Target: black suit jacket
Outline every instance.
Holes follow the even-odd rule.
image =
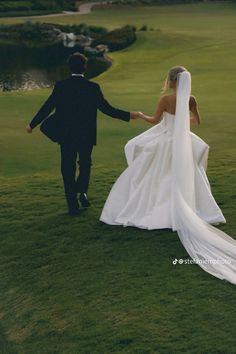
[[[130,113],[113,107],[105,99],[101,90],[100,86],[96,83],[89,81],[82,76],[72,76],[65,80],[57,82],[54,87],[53,92],[32,120],[30,124],[32,129],[36,127],[39,124],[55,109],[55,117],[51,118],[56,120],[61,132],[62,137],[60,142],[73,140],[92,145],[96,145],[97,115],[97,111],[98,109],[108,116],[126,121],[130,121]]]

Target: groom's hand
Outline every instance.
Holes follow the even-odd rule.
[[[30,126],[29,124],[26,128],[27,133],[32,133],[32,129],[33,130]]]
[[[139,112],[133,111],[134,112],[130,112],[130,118],[133,119],[138,119],[139,117]]]

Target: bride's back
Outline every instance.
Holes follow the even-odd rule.
[[[172,94],[163,96],[165,100],[165,105],[166,109],[165,110],[169,113],[173,115],[175,115],[176,107],[176,93],[174,93]],[[196,103],[196,100],[194,96],[190,96],[189,105],[189,109],[191,112]]]

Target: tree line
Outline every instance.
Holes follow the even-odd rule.
[[[18,0],[0,0],[0,12],[9,12],[26,11],[24,12],[31,11],[51,11],[55,12],[65,10],[75,10],[76,5],[76,1],[74,0],[24,0],[26,1]]]

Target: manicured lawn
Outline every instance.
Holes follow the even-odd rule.
[[[1,179],[0,296],[1,321],[0,334],[0,354],[106,354],[115,353],[144,354],[162,353],[166,354],[181,353],[234,354],[236,342],[235,286],[216,279],[195,265],[172,265],[173,259],[189,258],[176,234],[166,230],[146,231],[133,228],[111,227],[98,222],[101,210],[112,183],[126,166],[122,148],[127,140],[150,127],[143,122],[124,123],[99,115],[99,130],[98,145],[94,151],[94,163],[91,183],[90,198],[93,206],[78,218],[72,219],[67,216],[59,170],[58,146],[49,142],[37,130],[31,135],[25,135],[24,127],[48,94],[50,90],[36,90],[29,92],[0,94],[1,154]],[[138,32],[138,40],[133,46],[120,52],[110,54],[114,62],[113,68],[95,80],[101,84],[107,97],[115,105],[123,108],[142,110],[151,114],[155,108],[166,73],[171,66],[180,64],[184,65],[192,72],[193,94],[197,97],[202,118],[202,125],[193,130],[211,146],[208,174],[213,192],[227,219],[227,224],[220,227],[233,237],[236,230],[235,205],[235,89],[236,85],[235,66],[236,7],[229,4],[201,4],[169,7],[123,8],[97,11],[83,18],[83,22],[113,28],[129,23],[139,27],[143,24],[153,27],[154,31]],[[53,22],[79,23],[81,16],[53,18]]]

